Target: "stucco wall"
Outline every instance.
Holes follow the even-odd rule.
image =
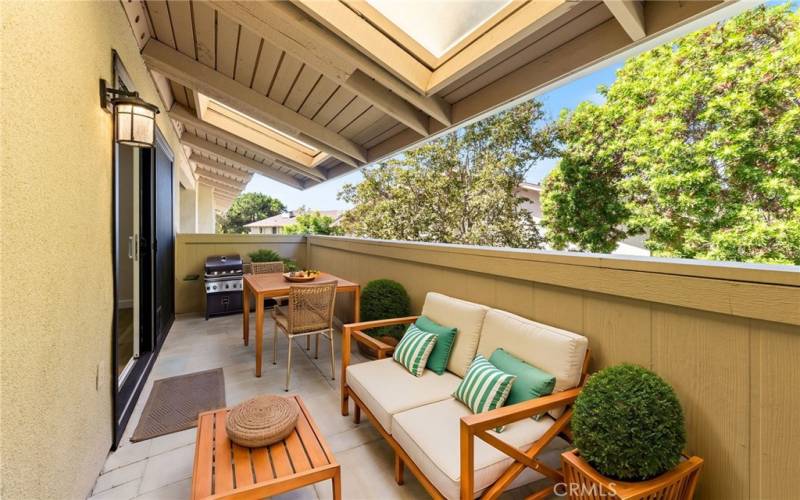
[[[0,177],[0,361],[0,452],[2,456],[2,498],[80,498],[88,494],[110,448],[112,436],[111,379],[112,271],[112,117],[99,106],[98,78],[112,79],[112,48],[117,50],[142,97],[163,107],[147,73],[120,2],[2,3],[2,81],[0,85],[0,128],[2,135],[2,173]],[[159,116],[159,126],[176,153],[176,168],[183,172],[188,166],[165,113]]]

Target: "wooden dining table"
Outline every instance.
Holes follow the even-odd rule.
[[[289,295],[290,286],[300,284],[288,282],[282,273],[267,273],[263,274],[245,274],[243,281],[243,338],[245,346],[249,344],[249,324],[250,302],[251,296],[255,301],[256,323],[255,327],[256,351],[256,378],[261,376],[263,349],[264,305],[265,299],[285,296]],[[360,284],[343,279],[328,273],[321,272],[319,276],[311,282],[304,284],[317,284],[337,281],[336,293],[345,292],[352,292],[354,303],[354,322],[360,322]]]

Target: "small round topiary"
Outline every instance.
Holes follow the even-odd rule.
[[[410,299],[405,289],[400,283],[387,279],[379,279],[368,282],[361,293],[361,320],[370,321],[408,316],[410,312]],[[390,335],[395,336],[402,335],[404,329],[401,325],[399,328],[391,327],[370,330],[366,332],[373,336]]]
[[[679,401],[671,386],[654,373],[639,366],[624,364],[603,369],[590,377],[575,403],[571,424],[575,444],[583,458],[603,475],[616,480],[639,481],[652,478],[674,468],[678,463],[686,441],[683,414]]]

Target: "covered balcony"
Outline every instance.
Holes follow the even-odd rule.
[[[393,279],[408,291],[411,316],[423,314],[433,293],[586,341],[575,362],[575,383],[543,399],[579,393],[587,375],[614,364],[633,363],[653,371],[674,387],[685,417],[686,454],[705,460],[694,493],[699,498],[793,498],[800,487],[796,388],[800,383],[800,272],[797,267],[363,239],[353,237],[214,234],[215,222],[256,174],[303,191],[390,157],[596,69],[753,6],[737,1],[530,1],[454,3],[450,13],[392,9],[387,1],[193,2],[5,3],[2,9],[2,101],[3,175],[0,217],[2,262],[2,403],[2,498],[177,498],[222,496],[226,480],[243,499],[273,496],[300,498],[545,498],[560,495],[560,452],[572,449],[568,412],[542,416],[555,430],[504,448],[478,415],[452,419],[452,437],[439,460],[403,446],[372,402],[354,387],[351,367],[371,362],[356,345],[362,342],[358,294],[371,280]],[[215,413],[182,430],[140,439],[137,434],[158,381],[215,370],[221,407],[231,407],[258,395],[287,393],[301,398],[300,448],[285,444],[287,473],[272,452],[238,451],[203,456],[204,440],[225,439]],[[243,278],[252,312],[207,317],[206,258],[248,253],[264,249],[340,280],[332,312],[333,378],[328,340],[322,338],[317,358],[314,344],[276,332],[273,304],[257,293],[257,278]],[[140,128],[118,125],[121,95],[157,107],[160,112]],[[573,404],[575,398],[526,408],[525,423],[535,426],[532,416]],[[380,358],[392,356],[392,346],[366,339]],[[490,444],[498,458],[479,473]],[[149,137],[149,143],[122,138],[124,131]],[[523,455],[546,437],[543,454]],[[246,489],[263,481],[264,490]]]

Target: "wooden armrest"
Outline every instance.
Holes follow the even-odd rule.
[[[343,326],[343,330],[355,331],[354,330],[362,331],[387,326],[406,324],[414,322],[420,316],[410,316],[406,317],[387,319],[346,324]]]
[[[461,417],[462,425],[466,427],[473,433],[498,427],[551,410],[574,402],[581,391],[582,387],[579,387],[508,406],[501,407],[488,412]]]
[[[359,330],[353,330],[351,333],[352,337],[355,341],[370,347],[378,351],[385,352],[390,352],[394,350],[394,347],[368,335],[363,332]]]

